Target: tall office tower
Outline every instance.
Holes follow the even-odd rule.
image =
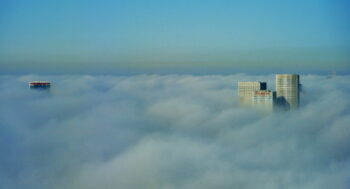
[[[238,82],[238,91],[239,101],[241,106],[251,106],[252,102],[252,100],[253,92],[259,90],[266,90],[266,82]]]
[[[276,92],[268,90],[260,90],[253,92],[252,101],[252,105],[255,107],[268,112],[272,112],[274,110],[274,106],[276,98]]]
[[[277,74],[276,77],[276,86],[277,98],[280,104],[286,103],[285,104],[291,109],[297,109],[299,106],[299,75],[297,74]]]

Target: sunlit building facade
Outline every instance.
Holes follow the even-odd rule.
[[[262,90],[266,90],[267,86],[266,82],[238,82],[238,90],[239,102],[241,106],[251,106],[252,104],[252,97],[254,92],[257,91]]]
[[[259,90],[253,92],[252,101],[252,105],[257,108],[268,112],[272,112],[274,109],[275,102],[276,98],[276,92],[268,90]]]

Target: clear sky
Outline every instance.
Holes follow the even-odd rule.
[[[292,1],[274,0],[128,0],[101,1],[96,0],[0,0],[0,73],[173,73],[227,73],[248,72],[252,73],[267,72],[275,72],[326,73],[332,71],[350,73],[350,10],[350,2],[345,0],[296,0]]]

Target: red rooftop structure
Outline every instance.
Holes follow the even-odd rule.
[[[51,84],[50,82],[46,81],[32,81],[28,83],[29,87],[32,88],[50,88]]]

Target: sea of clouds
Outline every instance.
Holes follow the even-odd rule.
[[[225,76],[215,75],[202,76],[180,75],[96,76],[48,76],[34,75],[18,76],[6,75],[0,76],[0,188],[17,189],[81,189],[113,189],[211,189],[215,188],[240,189],[332,189],[350,189],[350,76],[339,76],[331,78],[315,75],[302,75],[303,92],[301,96],[301,107],[298,111],[280,112],[265,114],[253,109],[238,107],[237,96],[237,81],[268,81],[268,88],[274,90],[274,75],[250,75],[238,74]],[[53,87],[49,90],[30,90],[26,83],[32,80],[50,80]]]

